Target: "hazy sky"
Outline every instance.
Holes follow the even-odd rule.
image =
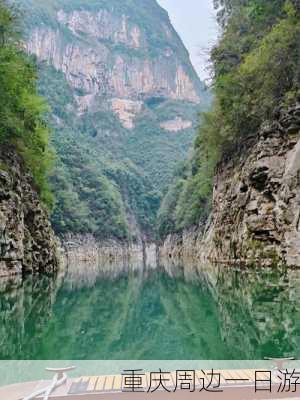
[[[215,18],[212,4],[212,0],[158,0],[159,4],[168,11],[171,20],[175,28],[181,37],[191,56],[192,63],[202,79],[206,79],[208,76],[206,69],[207,56],[205,55],[207,51],[213,44],[216,40],[218,35],[218,30]]]

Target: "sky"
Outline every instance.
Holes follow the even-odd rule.
[[[205,80],[209,78],[209,73],[207,69],[208,65],[208,51],[216,41],[218,36],[218,29],[215,18],[212,2],[212,0],[158,0],[159,4],[168,11],[169,15],[174,27],[181,37],[190,54],[192,62],[201,79]]]

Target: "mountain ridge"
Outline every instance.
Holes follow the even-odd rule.
[[[55,230],[62,235],[72,232],[79,234],[93,234],[101,240],[111,236],[121,240],[155,236],[155,220],[161,197],[170,182],[177,162],[184,159],[193,141],[198,120],[198,111],[208,105],[207,94],[190,61],[189,55],[180,38],[171,24],[167,13],[153,0],[145,0],[142,8],[136,0],[122,2],[102,0],[93,1],[88,4],[80,0],[41,2],[32,0],[28,2],[20,1],[25,17],[26,50],[37,58],[40,74],[40,93],[46,97],[52,109],[48,119],[54,130],[53,143],[58,155],[57,168],[52,177],[53,190],[56,194],[57,200],[52,219]],[[72,154],[77,154],[76,161]]]

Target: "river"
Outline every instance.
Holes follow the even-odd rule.
[[[0,281],[0,359],[34,359],[38,360],[83,359],[145,359],[187,359],[261,359],[266,356],[280,357],[290,355],[300,357],[300,271],[254,268],[250,269],[226,268],[219,266],[196,267],[192,264],[150,266],[140,265],[131,266],[120,264],[95,265],[89,264],[71,265],[54,277],[44,275],[10,279]]]

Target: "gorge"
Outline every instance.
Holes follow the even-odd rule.
[[[122,248],[124,244],[160,241],[160,256],[167,257],[187,255],[202,261],[236,262],[299,265],[299,117],[298,84],[299,48],[297,40],[299,29],[297,2],[278,1],[275,6],[255,4],[252,14],[244,4],[232,5],[229,0],[220,4],[217,16],[224,32],[219,44],[212,51],[212,61],[215,73],[213,88],[215,98],[213,106],[210,93],[198,77],[190,61],[188,52],[172,25],[167,13],[153,0],[146,0],[143,9],[131,1],[94,0],[88,4],[80,0],[20,1],[16,2],[24,16],[22,43],[26,51],[38,63],[38,91],[50,104],[46,120],[52,131],[51,145],[55,152],[54,168],[50,172],[50,188],[55,198],[51,216],[52,225],[57,235],[70,243],[85,244],[90,240]],[[21,271],[28,243],[26,233],[7,235],[7,203],[3,202],[3,271],[7,270],[7,259],[15,271]],[[53,232],[48,230],[50,254],[45,241],[45,253],[36,240],[29,247],[29,259],[46,254],[47,264],[55,264]],[[276,65],[269,82],[259,80],[271,67],[271,63],[281,52],[289,62]],[[243,41],[251,40],[253,31],[260,29],[260,37],[245,47]],[[237,23],[246,27],[242,34],[234,23],[240,12],[243,18]],[[28,271],[41,269],[33,265],[23,268]],[[287,74],[287,81],[281,82],[284,69]],[[24,222],[29,219],[24,212]]]
[[[228,160],[224,160],[218,166],[218,170],[214,182],[213,204],[211,216],[206,226],[199,229],[186,230],[183,234],[171,235],[166,239],[161,249],[161,256],[171,256],[177,258],[183,255],[193,257],[204,262],[243,263],[296,266],[300,266],[299,204],[300,138],[299,134],[300,124],[300,103],[295,106],[285,109],[278,110],[273,121],[264,124],[258,135],[249,136],[244,142],[241,148]]]
[[[48,101],[51,107],[49,121],[53,130],[53,142],[58,158],[51,180],[56,203],[52,216],[53,227],[59,235],[76,234],[82,235],[91,234],[101,241],[110,238],[122,241],[154,240],[156,216],[162,196],[171,180],[176,163],[184,159],[193,141],[198,121],[198,112],[207,108],[209,96],[193,68],[187,51],[171,24],[167,13],[153,0],[146,0],[141,8],[138,1],[75,1],[58,1],[44,2],[32,0],[20,3],[25,16],[26,52],[36,57],[39,66],[40,92]]]
[[[143,9],[129,1],[93,1],[88,4],[83,1],[16,1],[17,13],[11,8],[12,21],[17,25],[8,31],[7,44],[11,35],[16,43],[15,53],[21,45],[30,57],[23,62],[32,62],[32,74],[37,64],[38,92],[50,105],[45,121],[43,110],[43,124],[47,123],[51,130],[51,142],[48,147],[48,139],[38,138],[35,150],[21,122],[19,132],[12,126],[13,136],[9,137],[11,172],[4,159],[2,171],[4,192],[16,190],[16,197],[12,194],[18,227],[7,224],[7,216],[13,213],[4,193],[2,204],[3,216],[1,274],[9,274],[56,270],[59,256],[55,254],[60,247],[46,219],[51,215],[53,229],[63,242],[86,243],[91,238],[103,243],[113,244],[113,252],[125,243],[139,243],[156,240],[156,216],[161,200],[171,180],[178,161],[183,160],[192,143],[198,122],[198,112],[209,105],[209,96],[204,85],[199,79],[190,61],[188,52],[171,24],[167,13],[153,0],[147,0]],[[45,205],[31,205],[30,217],[26,207],[21,209],[22,197],[16,202],[22,189],[18,179],[27,174],[33,190]],[[22,43],[12,31],[20,27],[20,12],[22,16]],[[28,230],[37,230],[35,240],[27,239]],[[19,134],[24,138],[24,145],[15,145]],[[4,17],[10,7],[3,1],[2,10]],[[11,129],[4,119],[3,136]],[[27,77],[21,75],[19,97],[22,101],[22,81]],[[31,112],[29,102],[21,106],[28,110],[28,120]],[[7,172],[13,177],[11,188],[6,177]],[[31,94],[36,91],[35,81],[32,80]],[[8,43],[3,49],[3,54],[10,49]],[[12,104],[12,111],[17,115],[18,109]],[[35,217],[35,212],[42,215],[42,219]],[[40,124],[28,122],[28,127]],[[13,73],[14,65],[6,74]],[[7,101],[3,91],[3,104]],[[34,258],[41,260],[36,265]],[[31,101],[42,102],[42,98]],[[46,189],[48,179],[51,185]]]
[[[218,19],[224,31],[219,43],[210,53],[214,71],[214,103],[209,113],[205,113],[194,145],[193,154],[185,170],[180,172],[170,187],[159,213],[160,218],[159,231],[165,239],[161,253],[168,256],[185,254],[206,262],[233,264],[271,265],[275,267],[280,264],[300,267],[299,218],[299,155],[300,121],[299,116],[300,48],[299,1],[235,1],[215,1],[218,12]]]
[[[175,30],[166,11],[154,0],[18,0],[11,2],[0,0],[0,352],[2,360],[59,359],[148,360],[155,359],[257,359],[267,357],[299,356],[300,185],[300,9],[299,0],[213,0],[222,32],[219,41],[211,50],[211,88],[207,88],[195,72],[184,44]]]

